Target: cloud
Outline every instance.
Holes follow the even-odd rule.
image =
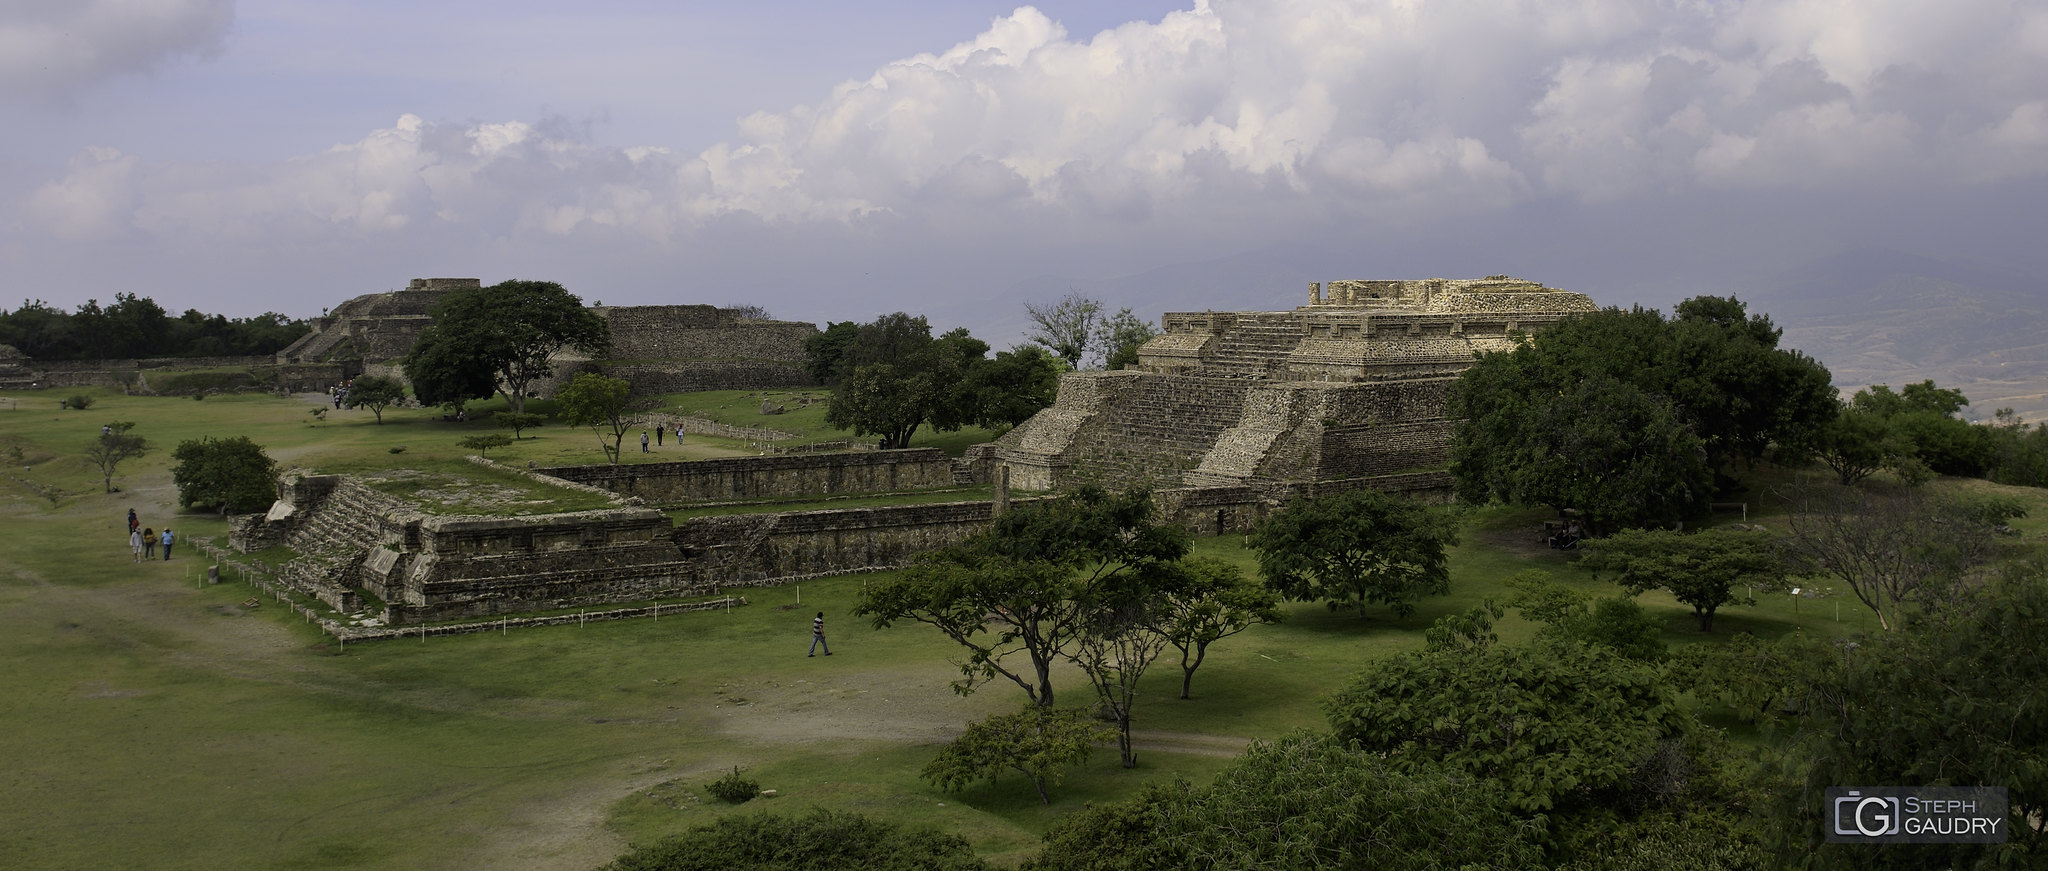
[[[561,121],[435,123],[411,115],[330,150],[263,165],[179,165],[93,148],[16,208],[57,236],[203,241],[372,241],[409,235],[474,245],[547,245],[605,239],[661,255],[739,226],[870,234],[982,236],[985,245],[1030,245],[1029,231],[1113,245],[1130,238],[1172,238],[1187,246],[1280,239],[1331,222],[1407,230],[1538,201],[1595,205],[1707,195],[1999,183],[2048,175],[2048,13],[2016,0],[1964,0],[1932,7],[1914,0],[1761,0],[1743,3],[1515,0],[1481,5],[1370,0],[1207,0],[1153,22],[1132,22],[1080,40],[1033,7],[1021,7],[956,45],[900,59],[797,107],[745,116],[727,141],[699,152],[605,145]],[[141,48],[111,24],[91,30],[108,49],[53,82],[81,83],[218,43],[227,7],[166,1],[134,8],[185,25]]]
[[[208,56],[221,50],[234,17],[234,0],[11,0],[0,7],[0,94],[9,95],[10,101],[33,102],[67,99],[117,77],[150,72],[182,56]]]

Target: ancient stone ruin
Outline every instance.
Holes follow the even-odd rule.
[[[803,342],[818,330],[813,324],[742,317],[738,311],[707,305],[662,305],[654,306],[595,306],[591,310],[607,320],[614,344],[606,370],[632,384],[637,394],[805,386],[811,383],[803,368]],[[404,378],[400,363],[432,320],[433,308],[450,292],[482,286],[476,278],[414,278],[404,290],[353,297],[312,322],[313,331],[277,355],[279,364],[340,364],[350,371]],[[546,394],[592,362],[588,356],[568,351],[555,357],[556,378],[534,387]]]
[[[1281,312],[1174,312],[1163,315],[1163,334],[1142,346],[1138,367],[1115,372],[1078,372],[1062,377],[1057,403],[975,454],[985,464],[1007,466],[1019,488],[1048,490],[1079,483],[1165,487],[1270,486],[1346,487],[1423,490],[1447,488],[1448,388],[1480,351],[1509,349],[1518,334],[1537,332],[1567,315],[1596,309],[1589,297],[1503,276],[1472,280],[1385,280],[1312,283],[1307,305]]]
[[[1148,485],[1162,517],[1203,535],[1245,531],[1290,498],[1324,489],[1447,490],[1448,387],[1481,351],[1510,349],[1518,338],[1595,307],[1586,296],[1500,275],[1477,280],[1341,281],[1311,285],[1309,304],[1284,312],[1181,312],[1164,315],[1164,333],[1143,347],[1137,369],[1064,375],[1056,404],[958,462],[933,449],[780,456],[542,470],[556,484],[611,493],[613,508],[522,517],[433,516],[344,477],[288,477],[271,513],[237,519],[231,542],[245,552],[285,543],[300,555],[282,571],[285,581],[340,608],[374,595],[391,623],[457,619],[688,595],[894,566],[980,530],[1012,500],[1006,487],[1049,491],[1077,484]],[[854,508],[767,511],[671,520],[657,508],[889,492],[934,491],[1000,481],[996,499]],[[632,325],[623,331],[630,354],[709,355],[725,338]],[[646,324],[694,323],[713,331],[729,324],[710,306],[609,310],[615,325],[646,314]],[[395,314],[382,332],[365,327],[351,335],[391,336],[406,329]]]

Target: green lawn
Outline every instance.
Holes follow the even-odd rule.
[[[1087,803],[1118,799],[1150,779],[1205,780],[1229,761],[1186,737],[1255,738],[1323,724],[1318,701],[1372,659],[1419,647],[1421,630],[1437,617],[1506,596],[1505,578],[1534,567],[1588,590],[1614,589],[1569,566],[1570,555],[1533,544],[1542,512],[1489,509],[1472,512],[1452,559],[1452,595],[1427,600],[1407,619],[1291,604],[1288,621],[1218,643],[1183,702],[1176,663],[1163,659],[1147,677],[1137,711],[1139,769],[1119,769],[1112,747],[1069,775],[1047,808],[1017,776],[947,795],[917,779],[934,746],[965,722],[1021,704],[1020,691],[994,683],[965,698],[951,691],[953,648],[916,623],[878,631],[850,615],[865,575],[740,592],[753,604],[722,612],[340,647],[295,616],[233,583],[204,587],[193,550],[138,567],[126,551],[122,517],[132,505],[146,524],[190,536],[223,534],[220,518],[178,512],[167,472],[170,445],[201,435],[250,435],[289,466],[455,468],[458,439],[489,425],[443,423],[431,411],[333,412],[316,421],[307,402],[270,397],[142,398],[99,392],[100,404],[84,412],[56,410],[59,391],[0,395],[0,458],[13,462],[0,482],[9,532],[0,543],[0,751],[0,850],[10,868],[590,868],[634,844],[724,815],[830,806],[959,832],[1000,863],[1027,856],[1048,824]],[[1775,596],[1722,610],[1714,636],[1701,637],[1687,608],[1657,593],[1642,597],[1675,645],[1720,640],[1737,631],[1849,633],[1873,627],[1852,599]],[[111,495],[78,456],[107,420],[131,420],[159,449],[124,468]],[[598,457],[589,431],[546,427],[494,458],[513,466],[554,456]],[[707,800],[700,786],[736,764],[781,796],[734,807]],[[804,658],[810,615],[826,611],[835,657]],[[1196,550],[1256,568],[1237,536],[1200,540]],[[2006,490],[2030,501],[2029,535],[2048,527],[2048,492]],[[1070,671],[1055,680],[1063,702],[1084,703],[1086,686]],[[1506,640],[1525,638],[1532,628],[1511,613],[1498,627]],[[1777,523],[1767,499],[1751,522]]]

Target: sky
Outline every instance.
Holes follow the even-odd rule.
[[[67,309],[123,291],[149,295],[172,311],[313,316],[344,299],[432,276],[553,280],[604,304],[752,303],[793,321],[861,320],[902,309],[1003,342],[1029,302],[1077,290],[1144,313],[1212,306],[1291,308],[1313,280],[1516,274],[1620,304],[1723,289],[1838,251],[1881,248],[2023,272],[2048,271],[2048,4],[1991,0],[1184,0],[1051,0],[1032,6],[965,0],[338,2],[334,0],[10,0],[0,8],[0,307],[35,298]]]

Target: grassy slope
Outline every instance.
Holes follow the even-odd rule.
[[[239,608],[250,591],[233,584],[201,588],[190,549],[173,562],[133,566],[120,531],[123,511],[136,504],[150,526],[171,522],[186,535],[222,533],[219,520],[173,514],[167,446],[201,434],[247,434],[301,464],[323,455],[389,459],[389,446],[407,444],[405,459],[451,456],[464,428],[400,410],[375,427],[366,412],[333,412],[317,425],[299,402],[266,398],[187,400],[107,397],[93,410],[58,413],[49,394],[19,394],[19,410],[0,409],[0,452],[22,446],[29,468],[0,479],[10,534],[1,537],[0,690],[0,853],[20,868],[333,868],[588,867],[618,847],[598,840],[597,820],[636,843],[726,814],[828,805],[962,832],[991,857],[1009,862],[1035,849],[1035,835],[1062,814],[1161,778],[1205,779],[1228,760],[1138,746],[1142,767],[1125,772],[1106,751],[1067,778],[1049,809],[1015,776],[949,796],[915,778],[944,729],[1018,704],[1020,693],[996,684],[964,699],[950,693],[949,645],[916,624],[876,631],[849,616],[860,576],[754,592],[755,604],[732,612],[350,647],[344,653],[280,608]],[[1291,621],[1219,643],[1195,681],[1195,700],[1177,700],[1179,672],[1170,660],[1155,666],[1136,716],[1140,730],[1260,737],[1322,724],[1316,701],[1370,659],[1419,646],[1420,629],[1437,617],[1504,594],[1500,582],[1522,568],[1549,568],[1564,582],[1604,589],[1566,564],[1567,555],[1530,545],[1540,513],[1476,511],[1453,558],[1454,590],[1403,620],[1332,613],[1312,603],[1291,606]],[[1835,623],[1830,602],[1778,597],[1724,610],[1717,633],[1850,632],[1868,623],[1850,602]],[[102,421],[127,419],[162,448],[122,470],[127,492],[106,495],[75,456]],[[784,797],[734,808],[707,802],[695,788],[735,763]],[[514,451],[596,453],[587,433],[547,427]],[[838,657],[802,659],[809,613],[827,611]],[[1669,642],[1695,642],[1689,610],[1653,593],[1642,600],[1665,617]],[[1199,550],[1252,565],[1234,538],[1203,540]],[[2029,533],[2048,523],[2048,501],[2035,491],[2015,491],[2035,505]],[[1071,673],[1058,685],[1072,703],[1085,691]],[[1530,631],[1512,616],[1500,628],[1512,640]],[[65,492],[52,503],[30,487]]]

